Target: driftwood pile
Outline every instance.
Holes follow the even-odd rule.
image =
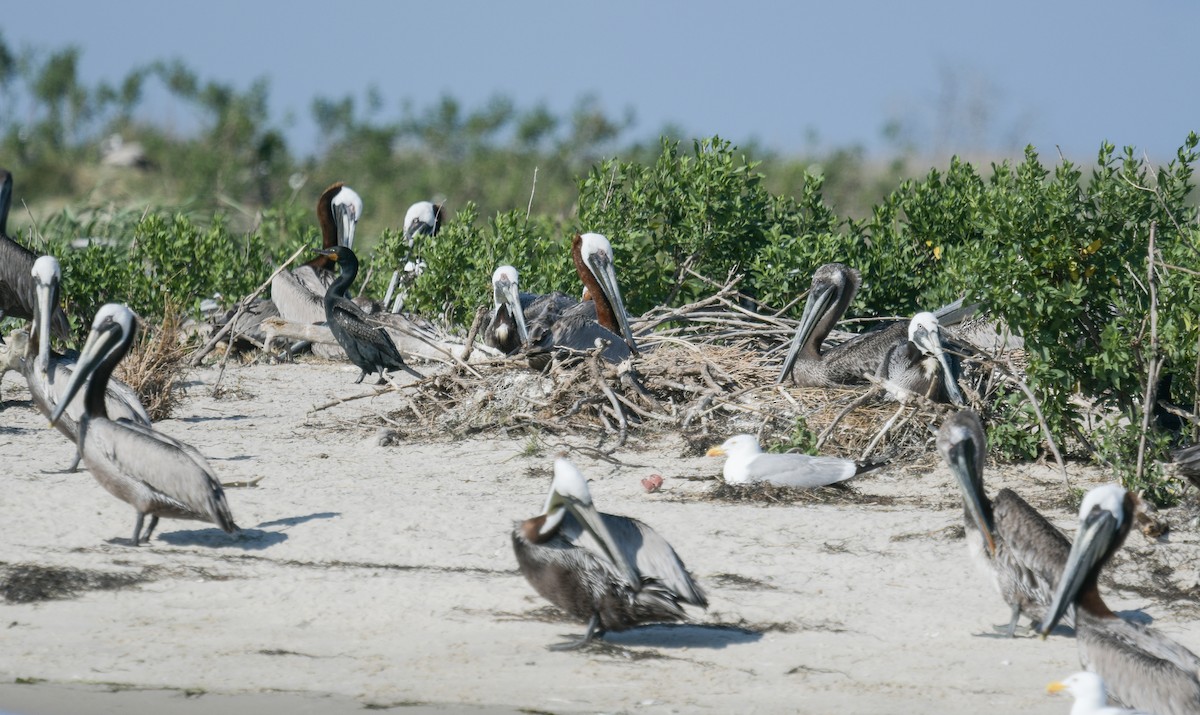
[[[881,384],[852,389],[821,389],[776,385],[780,363],[797,323],[777,314],[763,314],[743,308],[733,281],[710,298],[679,308],[656,308],[632,323],[643,355],[618,365],[604,361],[597,350],[555,357],[541,373],[527,367],[522,355],[457,365],[449,371],[395,388],[401,393],[402,405],[382,418],[399,433],[445,434],[451,438],[488,431],[593,434],[599,444],[623,444],[631,435],[647,431],[675,430],[697,447],[714,445],[733,433],[755,433],[764,445],[775,443],[816,446],[820,452],[869,461],[929,458],[936,428],[948,407],[912,394],[902,403],[888,398]],[[992,370],[968,361],[966,395],[982,403],[996,378]]]

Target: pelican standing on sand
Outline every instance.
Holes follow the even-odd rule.
[[[939,330],[928,333],[929,327],[924,318],[915,328],[911,322],[897,321],[875,330],[858,335],[824,352],[820,347],[849,306],[861,285],[861,273],[839,262],[820,266],[814,274],[805,307],[777,380],[779,385],[790,377],[797,386],[833,387],[866,383],[865,373],[893,379],[902,383],[915,379],[925,369],[913,367],[914,362],[922,362],[933,348],[910,342],[910,335],[940,339]],[[943,356],[939,361],[947,370],[944,380],[951,399],[960,394]],[[959,306],[955,303],[938,312],[950,312]]]
[[[229,534],[237,530],[220,483],[197,450],[151,428],[123,419],[109,420],[105,403],[105,388],[115,366],[126,354],[133,340],[135,325],[133,312],[124,305],[106,304],[96,314],[91,331],[63,399],[50,416],[51,425],[60,419],[70,401],[86,382],[84,413],[79,424],[78,447],[85,464],[99,483],[113,495],[135,507],[137,513],[132,542],[134,546],[148,541],[161,517],[192,519],[214,523]],[[152,517],[143,535],[142,528],[145,515]]]
[[[513,548],[522,574],[539,594],[575,618],[588,623],[585,635],[576,641],[551,646],[552,650],[579,648],[606,631],[621,631],[643,623],[686,619],[681,603],[707,608],[706,597],[669,544],[650,527],[635,519],[602,513],[595,510],[584,476],[568,459],[556,458],[551,489],[542,514],[519,523],[512,533]]]
[[[1123,543],[1132,525],[1137,499],[1117,483],[1092,489],[1085,496],[1079,511],[1079,526],[1053,600],[1038,631],[1044,636],[1053,628],[1072,603],[1076,606],[1075,629],[1080,660],[1085,669],[1101,676],[1108,687],[1109,694],[1125,705],[1162,715],[1200,715],[1200,657],[1156,630],[1124,620],[1111,611],[1101,599],[1097,584],[1099,573]]]
[[[755,436],[747,434],[733,435],[720,445],[709,449],[706,454],[710,457],[727,456],[723,471],[724,480],[727,484],[740,485],[762,483],[803,489],[820,487],[839,482],[883,465],[881,464],[862,465],[853,461],[835,457],[798,454],[779,454],[763,453]]]
[[[616,278],[612,246],[605,236],[596,233],[576,234],[572,244],[572,258],[589,299],[565,306],[559,294],[550,294],[530,303],[526,310],[525,318],[528,328],[531,352],[542,352],[560,348],[582,351],[594,348],[598,339],[607,343],[601,354],[607,361],[618,362],[640,354],[630,328]]]
[[[8,236],[6,225],[11,203],[13,182],[11,173],[0,168],[0,318],[11,317],[29,320],[34,320],[36,301],[35,288],[31,273],[37,256]],[[48,321],[50,329],[47,333],[64,340],[68,339],[70,334],[69,322],[61,307],[56,304]]]
[[[52,352],[48,338],[44,337],[50,333],[51,316],[59,304],[61,270],[57,260],[51,256],[41,256],[35,262],[31,272],[37,297],[33,329],[28,336],[19,332],[12,335],[7,351],[0,349],[0,375],[10,369],[19,371],[26,378],[34,405],[48,418],[63,399],[76,367],[77,359]],[[149,427],[151,421],[136,392],[123,381],[113,378],[108,381],[104,392],[107,413],[114,419],[126,419]],[[78,426],[84,414],[84,400],[78,395],[68,402],[56,427],[73,443],[78,443]],[[75,459],[66,471],[76,471],[81,454],[77,451]]]
[[[986,454],[986,439],[981,421],[973,411],[963,410],[948,417],[943,423],[937,439],[937,448],[956,480],[963,496],[966,539],[973,559],[983,571],[990,574],[994,585],[1013,612],[1008,627],[999,627],[1012,638],[1022,612],[1038,623],[1044,621],[1070,549],[1069,541],[1040,514],[1016,493],[1006,488],[1001,490],[994,500],[988,501],[983,484],[983,473]]]
[[[1106,689],[1103,679],[1097,673],[1082,671],[1046,686],[1047,692],[1054,693],[1066,691],[1075,699],[1069,715],[1150,715],[1144,711],[1136,711],[1108,705]]]
[[[419,378],[421,374],[407,366],[391,338],[382,326],[369,323],[366,314],[348,298],[348,291],[358,272],[358,259],[351,249],[341,246],[319,251],[339,266],[339,275],[329,288],[323,300],[326,324],[351,361],[362,371],[355,383],[361,383],[367,374],[379,372],[378,384],[385,382],[385,370],[402,369]]]

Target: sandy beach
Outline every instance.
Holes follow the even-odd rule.
[[[1069,698],[1045,694],[1045,684],[1080,669],[1074,640],[1064,628],[1048,639],[995,637],[991,626],[1008,621],[1009,609],[967,557],[960,496],[948,471],[929,453],[923,464],[891,464],[854,480],[861,498],[852,503],[762,505],[707,500],[722,468],[675,435],[636,435],[608,461],[595,458],[589,439],[490,433],[457,442],[435,433],[380,447],[377,432],[400,398],[390,393],[314,412],[312,407],[362,392],[354,368],[315,361],[283,365],[229,366],[222,399],[213,399],[214,367],[189,372],[186,400],[158,429],[196,446],[225,483],[257,484],[226,489],[241,534],[232,537],[205,523],[163,520],[149,547],[129,547],[135,511],[103,490],[88,473],[46,473],[68,465],[74,449],[32,409],[21,377],[10,373],[0,386],[0,454],[4,483],[0,517],[7,536],[0,545],[0,710],[28,715],[68,712],[348,712],[371,708],[402,712],[529,713],[1067,713]],[[538,596],[517,571],[509,535],[516,522],[541,511],[555,452],[565,447],[588,478],[599,509],[642,519],[669,540],[709,595],[709,610],[692,610],[692,623],[645,627],[605,637],[604,644],[574,652],[550,652],[545,646],[584,632]],[[1155,540],[1133,532],[1101,584],[1110,607],[1157,627],[1192,650],[1200,650],[1200,519],[1193,503],[1157,513],[1170,530]],[[1058,470],[1039,465],[988,466],[987,489],[1014,488],[1071,535],[1076,525]],[[1104,481],[1098,470],[1070,465],[1072,483],[1085,488]],[[664,475],[663,491],[648,495],[639,481],[652,472]],[[35,599],[38,584],[54,585],[57,598]]]

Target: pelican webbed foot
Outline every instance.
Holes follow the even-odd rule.
[[[600,625],[600,618],[598,613],[594,613],[588,623],[587,630],[585,634],[580,638],[575,640],[548,645],[547,649],[553,651],[562,651],[575,650],[587,646],[595,638],[602,637],[605,631]]]

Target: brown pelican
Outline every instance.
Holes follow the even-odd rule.
[[[520,294],[518,286],[518,273],[514,267],[506,265],[497,268],[492,277],[494,308],[483,337],[487,344],[507,354],[512,354],[524,346],[528,339],[528,333],[524,314],[525,306],[534,298],[529,294]]]
[[[402,369],[417,377],[422,377],[419,373],[407,366],[391,338],[382,326],[370,323],[365,313],[348,296],[348,290],[358,273],[358,260],[352,249],[342,246],[326,249],[319,252],[339,265],[339,275],[327,291],[323,301],[326,323],[352,363],[358,366],[362,372],[355,382],[360,384],[367,374],[378,372],[380,376],[377,384],[385,382],[385,370]]]
[[[32,320],[35,313],[36,296],[31,274],[37,256],[8,236],[6,226],[12,195],[12,175],[6,170],[0,168],[0,318],[11,317]],[[56,305],[49,323],[52,334],[62,340],[68,339],[70,334],[69,322],[61,307]]]
[[[943,421],[937,440],[937,448],[955,478],[962,493],[964,505],[964,522],[969,551],[980,568],[991,575],[993,584],[1012,609],[1012,618],[1004,630],[1012,638],[1022,611],[1035,621],[1043,622],[1070,548],[1068,540],[1018,494],[1006,488],[999,491],[994,500],[988,501],[983,485],[986,440],[980,418],[971,410],[961,410]]]
[[[86,465],[98,482],[113,495],[134,506],[137,511],[133,545],[149,540],[161,516],[212,522],[230,534],[237,529],[219,482],[201,455],[192,447],[146,426],[123,419],[113,420],[108,417],[104,396],[105,388],[115,366],[124,356],[132,343],[135,327],[133,311],[123,305],[105,304],[96,314],[91,331],[64,396],[50,417],[51,424],[59,420],[73,397],[87,383],[84,393],[84,413],[80,421],[77,444]],[[152,517],[143,536],[142,527],[146,514]]]
[[[865,383],[864,374],[885,376],[880,370],[892,356],[893,348],[905,348],[913,351],[913,358],[919,360],[923,354],[921,346],[908,348],[910,323],[894,322],[881,328],[859,335],[822,353],[821,345],[848,307],[861,285],[861,273],[843,264],[831,263],[820,266],[814,274],[806,304],[777,381],[780,385],[789,377],[799,386],[832,387]],[[956,303],[938,312],[949,312],[960,305]],[[903,350],[894,356],[899,361],[906,354]],[[899,373],[907,369],[901,364],[894,368]]]
[[[307,324],[320,323],[325,320],[323,298],[334,279],[333,263],[325,254],[291,271],[282,271],[272,278],[271,296],[280,317],[293,322]],[[338,181],[323,191],[317,203],[317,215],[322,234],[323,250],[341,246],[352,248],[356,223],[362,214],[362,202],[356,193]],[[342,356],[335,346],[317,349],[318,354],[329,359],[338,359]]]
[[[576,303],[563,303],[560,294],[549,294],[544,301],[534,301],[526,309],[525,318],[528,328],[531,352],[540,353],[559,348],[586,350],[596,347],[597,339],[608,343],[601,354],[609,361],[618,362],[639,354],[627,317],[614,272],[612,247],[606,237],[595,232],[575,236],[572,245],[572,258],[589,299]]]
[[[12,351],[0,360],[0,374],[9,369],[16,369],[26,378],[34,404],[42,414],[48,417],[62,400],[76,367],[77,358],[52,352],[49,339],[40,337],[50,332],[51,315],[59,303],[61,272],[57,259],[49,255],[37,258],[31,271],[37,297],[33,329],[28,336],[18,333],[12,336]],[[149,427],[151,421],[136,392],[126,383],[114,378],[108,381],[105,392],[106,410],[113,419],[127,419]],[[78,426],[84,412],[83,396],[78,394],[66,407],[63,415],[57,424],[59,430],[73,442],[77,442]],[[79,452],[67,471],[73,471],[77,468],[80,456]]]
[[[555,462],[553,480],[543,513],[519,523],[512,533],[513,547],[521,572],[538,593],[588,626],[585,635],[579,640],[550,647],[555,650],[581,647],[606,631],[620,631],[648,622],[681,620],[687,617],[681,603],[707,608],[707,599],[670,545],[650,527],[635,519],[601,513],[595,509],[584,477],[568,459],[559,457]]]
[[[1069,715],[1150,715],[1144,711],[1136,711],[1108,705],[1106,688],[1103,679],[1095,673],[1083,671],[1047,685],[1047,692],[1054,693],[1067,691],[1075,700]]]
[[[1038,631],[1044,636],[1053,628],[1071,604],[1076,607],[1075,630],[1080,660],[1085,669],[1100,675],[1107,685],[1109,694],[1127,706],[1144,709],[1159,715],[1197,715],[1200,711],[1200,659],[1194,653],[1155,630],[1124,620],[1111,611],[1101,599],[1097,584],[1099,573],[1123,543],[1131,527],[1137,499],[1118,484],[1112,484],[1091,489],[1084,498],[1079,513],[1080,524],[1053,600]]]
[[[939,322],[932,312],[921,312],[912,318],[908,327],[908,339],[904,342],[892,345],[883,361],[883,376],[885,384],[898,386],[904,390],[924,396],[939,402],[949,402],[960,406],[966,404],[957,384],[957,374],[945,351]]]
[[[882,465],[861,465],[853,461],[829,456],[813,456],[801,454],[777,454],[763,453],[755,436],[747,434],[733,435],[720,445],[709,449],[706,454],[710,457],[727,456],[723,471],[724,480],[728,484],[740,485],[761,483],[805,489],[823,486],[842,481]]]
[[[411,205],[406,213],[404,221],[404,236],[411,250],[416,236],[435,236],[443,223],[443,205],[433,203],[429,201],[421,201]]]

